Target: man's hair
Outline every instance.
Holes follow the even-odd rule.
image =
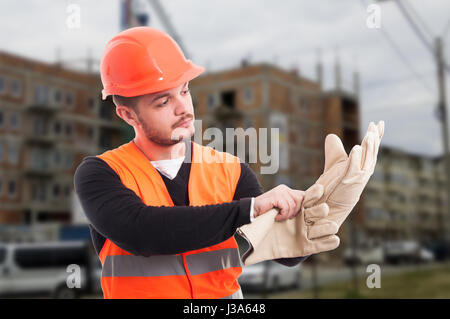
[[[138,103],[140,99],[143,96],[126,97],[119,95],[113,95],[112,98],[113,102],[116,106],[126,106],[132,109],[137,113],[139,113],[138,107]]]

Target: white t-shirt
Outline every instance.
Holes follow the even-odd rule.
[[[185,156],[181,156],[183,157],[173,159],[153,161],[150,161],[153,166],[162,174],[171,180],[175,178],[183,162],[184,162]],[[251,198],[250,217],[250,221],[251,223],[254,219],[254,197]]]

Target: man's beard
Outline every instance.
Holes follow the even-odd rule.
[[[166,138],[162,136],[162,134],[150,128],[145,121],[143,121],[138,115],[138,118],[142,126],[146,138],[152,142],[161,146],[171,146],[177,144],[186,139],[189,139],[186,137],[180,136],[176,138]],[[182,120],[182,121],[186,120],[186,118]]]

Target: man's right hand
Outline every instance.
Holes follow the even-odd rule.
[[[277,221],[281,221],[294,218],[300,211],[304,196],[304,191],[292,189],[287,186],[282,184],[255,198],[254,201],[254,218],[267,212],[273,208],[278,208],[279,212],[274,219]]]

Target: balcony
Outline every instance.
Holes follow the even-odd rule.
[[[63,215],[70,211],[71,207],[70,206],[70,202],[68,201],[61,201],[57,202],[48,200],[44,202],[39,202],[41,201],[34,200],[23,204],[22,208],[31,210],[36,211],[48,213],[59,213]]]
[[[25,177],[32,178],[48,178],[52,177],[55,173],[56,172],[52,169],[48,167],[39,167],[25,166],[24,171]]]
[[[46,147],[50,147],[54,144],[56,140],[55,136],[54,136],[47,134],[30,134],[30,133],[25,135],[25,140],[27,144],[32,145],[38,145]]]
[[[37,113],[41,115],[50,116],[52,116],[54,113],[60,109],[55,106],[49,105],[50,104],[38,103],[32,103],[34,104],[30,104],[25,107],[25,110],[30,113]]]

